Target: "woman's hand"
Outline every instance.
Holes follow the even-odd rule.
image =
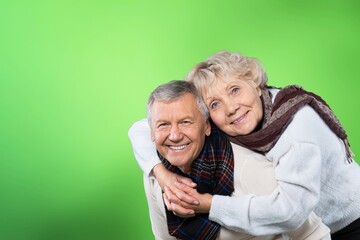
[[[171,198],[172,202],[176,204],[177,203],[184,202],[188,204],[199,204],[199,201],[195,198],[187,193],[190,189],[194,189],[197,185],[189,178],[184,177],[176,174],[166,169],[162,163],[158,163],[153,169],[153,174],[156,178],[162,190],[165,192],[167,188],[171,188],[174,194]],[[178,187],[183,186],[182,189]]]
[[[212,198],[212,195],[207,193],[203,194],[198,193],[195,188],[190,188],[186,185],[179,183],[175,183],[176,187],[166,187],[163,195],[164,201],[169,211],[173,211],[175,215],[186,218],[195,216],[196,213],[208,213],[210,210]],[[189,203],[185,201],[180,201],[183,197],[182,193],[194,198],[199,201],[196,203]]]

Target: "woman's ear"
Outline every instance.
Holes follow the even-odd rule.
[[[258,93],[259,98],[262,94],[262,92],[260,87],[259,85],[256,89]]]
[[[254,80],[248,80],[249,85],[256,89],[256,90],[258,94],[258,96],[261,96],[262,94],[261,88],[259,84],[260,83],[258,83]]]

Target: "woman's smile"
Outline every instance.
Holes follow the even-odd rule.
[[[246,112],[246,113],[242,115],[238,118],[235,120],[230,123],[234,125],[239,125],[245,120],[246,120],[247,115],[249,111]]]

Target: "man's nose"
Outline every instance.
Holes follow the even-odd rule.
[[[176,142],[176,141],[180,141],[182,139],[183,135],[179,127],[177,126],[172,126],[170,130],[169,139],[170,140]]]

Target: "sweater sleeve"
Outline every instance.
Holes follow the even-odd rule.
[[[128,134],[133,150],[135,157],[139,165],[142,170],[146,175],[150,175],[151,172],[155,165],[161,162],[157,154],[155,144],[151,141],[150,132],[150,128],[146,119],[143,119],[134,123],[130,128]]]
[[[304,107],[295,115],[293,120],[289,125],[277,143],[267,156],[273,163],[275,167],[275,177],[279,184],[270,195],[259,196],[253,195],[246,195],[238,197],[219,196],[215,195],[213,198],[209,218],[231,229],[238,231],[242,231],[254,235],[261,235],[281,233],[290,231],[300,226],[306,219],[314,209],[319,200],[320,194],[321,170],[324,146],[326,139],[334,139],[332,133],[316,113],[309,107]]]

